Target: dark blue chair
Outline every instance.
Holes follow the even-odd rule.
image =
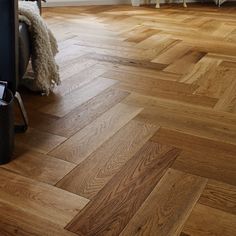
[[[23,132],[27,130],[28,126],[28,121],[27,114],[25,109],[20,95],[17,89],[18,89],[19,82],[23,77],[25,73],[29,63],[31,55],[31,47],[29,31],[27,25],[23,23],[19,23],[18,16],[18,0],[0,0],[0,80],[8,82],[8,87],[12,92],[20,109],[23,120],[23,124],[16,127],[16,132]],[[38,5],[41,12],[41,0],[37,0]]]

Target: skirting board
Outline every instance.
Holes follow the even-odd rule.
[[[129,0],[76,0],[72,1],[62,0],[49,0],[48,2],[43,4],[44,7],[64,6],[76,6],[101,5],[110,5],[127,4],[131,4],[131,1]]]
[[[65,0],[47,0],[49,1],[45,4],[43,4],[44,7],[48,7],[65,6],[80,6],[97,5],[111,5],[126,4],[130,4],[131,6],[131,0],[73,0],[69,1]],[[142,4],[146,4],[155,3],[157,2],[154,0],[140,0],[141,5]],[[174,0],[170,2],[182,3],[182,0]],[[197,0],[187,0],[187,2],[197,2]],[[166,2],[165,0],[161,0],[160,3],[162,3]]]

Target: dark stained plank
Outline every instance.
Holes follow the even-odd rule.
[[[236,215],[236,187],[231,185],[230,185],[220,182],[212,180],[209,180],[209,181],[199,200],[199,203],[227,212]]]
[[[169,169],[154,189],[123,231],[121,235],[144,235],[155,236],[178,235],[180,232],[184,223],[188,217],[201,194],[206,184],[207,179],[171,169]]]
[[[112,137],[106,142],[97,150],[60,181],[56,186],[69,191],[78,194],[87,198],[92,199],[108,182],[123,166],[145,143],[156,131],[159,127],[154,125],[148,124],[134,120],[131,120],[128,124],[121,129]]]
[[[153,189],[165,172],[168,167],[172,164],[179,152],[179,150],[171,147],[150,142],[147,142],[139,152],[134,155],[121,170],[118,174],[114,176],[111,180],[91,201],[83,210],[66,228],[73,232],[84,235],[118,235],[123,229]]]

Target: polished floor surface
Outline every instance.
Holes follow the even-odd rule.
[[[22,93],[30,120],[30,128],[26,134],[17,135],[16,142],[15,159],[10,163],[0,168],[0,235],[23,235],[54,236],[67,235],[96,236],[116,235],[129,236],[137,235],[154,236],[231,236],[236,235],[236,4],[226,4],[219,8],[212,3],[208,4],[189,4],[187,10],[180,5],[166,5],[158,9],[151,6],[133,8],[129,6],[99,6],[44,9],[43,16],[55,34],[59,42],[60,50],[57,59],[60,69],[62,84],[48,97],[44,97],[24,91]]]

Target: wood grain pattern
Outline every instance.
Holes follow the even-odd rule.
[[[159,142],[165,144],[169,143],[172,145],[184,150],[189,151],[193,151],[197,153],[202,153],[200,152],[226,155],[231,155],[235,157],[236,153],[235,145],[230,144],[205,138],[178,131],[165,128],[162,128],[158,130],[158,131],[152,138],[153,141]]]
[[[208,183],[199,200],[199,203],[230,213],[236,215],[236,187],[232,185],[228,185],[222,182],[215,181],[211,179]]]
[[[179,152],[179,150],[168,146],[156,144],[156,143],[147,142],[141,150],[131,159],[127,163],[122,169],[97,195],[84,209],[67,227],[70,231],[84,235],[118,235],[122,230],[138,209],[165,172],[175,159]],[[116,220],[115,222],[112,216],[116,215]]]
[[[110,139],[106,142],[96,151],[61,180],[57,185],[59,187],[68,191],[78,194],[87,198],[92,199],[108,182],[125,164],[145,143],[155,132],[159,127],[154,125],[148,124],[134,120],[132,120],[125,126],[120,130]]]
[[[191,94],[186,91],[188,90],[186,90],[182,93],[175,91],[165,91],[169,89],[167,87],[164,92],[157,87],[152,87],[151,89],[140,85],[134,84],[133,85],[124,83],[120,83],[115,86],[116,88],[130,92],[135,93],[141,94],[142,95],[155,97],[173,100],[180,102],[188,103],[194,106],[196,105],[199,106],[203,106],[211,108],[215,106],[217,102],[216,98],[212,98],[205,96],[200,96],[195,94]]]
[[[223,236],[221,235],[227,236],[231,236],[236,234],[236,230],[235,226],[236,222],[236,216],[216,209],[206,206],[199,204],[197,204],[193,210],[193,211],[186,223],[182,231],[188,235],[195,236],[204,236],[208,235]]]
[[[223,155],[216,152],[213,153],[205,152],[198,153],[194,152],[188,152],[186,151],[181,153],[181,154],[173,165],[172,167],[176,169],[190,173],[221,181],[231,184],[236,185],[236,162],[235,155]]]
[[[15,235],[26,236],[33,236],[31,235],[40,236],[45,235],[49,236],[53,235],[68,236],[75,236],[77,235],[64,229],[58,225],[36,215],[23,210],[23,209],[11,205],[0,200],[1,217],[0,222],[0,234],[4,236],[11,236]]]
[[[52,186],[43,183],[37,182],[28,178],[22,177],[18,175],[8,171],[4,169],[1,169],[0,174],[0,197],[1,201],[21,209],[26,212],[38,216],[63,227],[69,222],[71,218],[77,214],[88,202],[88,200],[84,198],[64,191]]]
[[[219,111],[219,112],[214,111],[216,110],[209,109],[201,105],[197,106],[197,105],[193,106],[186,102],[182,102],[174,101],[169,99],[157,98],[159,97],[146,96],[139,94],[132,93],[121,102],[132,105],[136,105],[147,108],[153,108],[161,112],[165,111],[170,112],[176,114],[181,114],[188,117],[198,119],[200,123],[203,120],[208,120],[212,124],[217,122],[217,126],[222,125],[222,129],[227,129],[223,127],[228,126],[227,130],[233,129],[236,124],[236,118],[234,114]]]
[[[221,98],[232,83],[233,86],[233,82],[235,79],[235,70],[220,66],[221,65],[215,65],[215,67],[210,70],[208,71],[210,72],[203,74],[205,75],[200,78],[199,78],[197,83],[200,87],[196,90],[196,94],[204,95],[217,98]]]
[[[236,115],[235,85],[236,41],[236,9],[233,3],[228,3],[220,8],[211,3],[189,3],[187,9],[171,4],[163,4],[161,10],[155,9],[153,5],[134,7],[125,5],[65,7],[43,8],[43,17],[58,40],[59,50],[56,60],[59,66],[62,83],[48,96],[42,96],[20,87],[20,89],[30,122],[30,130],[25,134],[16,135],[15,158],[7,165],[0,167],[0,235],[49,235],[128,235],[179,235],[183,236],[220,235],[235,235]],[[20,121],[19,112],[16,108],[16,122]]]
[[[72,162],[79,164],[81,162],[85,159],[94,151],[105,141],[113,135],[123,126],[127,123],[139,113],[142,109],[138,107],[131,106],[123,104],[118,104],[112,108],[83,129],[77,133],[57,148],[49,154],[53,156]]]
[[[121,81],[126,84],[133,86],[134,85],[138,87],[140,87],[150,89],[150,87],[157,88],[162,91],[173,91],[173,87],[177,93],[184,93],[189,94],[187,93],[192,93],[198,88],[193,85],[183,84],[185,83],[179,83],[175,81],[172,81],[159,78],[158,81],[156,78],[152,78],[147,76],[135,74],[131,74],[127,72],[115,71],[108,71],[102,75],[105,78],[114,79],[120,81]]]
[[[206,74],[210,74],[211,71],[214,70],[220,63],[222,61],[216,58],[210,58],[207,56],[205,56],[197,63],[196,64],[191,72],[184,76],[180,81],[186,83],[190,84],[198,82],[198,80],[205,76]]]
[[[21,154],[9,163],[2,167],[6,169],[26,177],[53,185],[55,184],[63,177],[72,170],[75,166],[74,164],[61,160],[55,158],[50,156],[38,153],[33,151],[28,151],[26,150],[21,152]]]
[[[180,42],[161,54],[153,60],[151,61],[153,62],[165,64],[172,64],[175,60],[180,58],[182,56],[186,54],[191,48],[190,46],[185,44],[181,42]]]
[[[190,116],[186,118],[185,114],[177,113],[175,115],[171,112],[166,111],[166,109],[158,108],[147,108],[140,113],[138,117],[142,120],[148,120],[153,123],[157,125],[171,129],[181,130],[183,132],[193,136],[196,136],[220,142],[223,140],[226,143],[234,145],[236,144],[236,138],[234,130],[236,127],[232,125],[229,129],[226,125],[213,122],[206,119],[201,119],[201,121],[195,118]]]
[[[235,79],[232,84],[226,88],[223,94],[219,100],[216,104],[214,108],[214,109],[222,111],[230,112],[235,114],[236,112],[236,102],[235,104],[236,96],[235,98],[236,90],[236,84]],[[235,76],[236,72],[236,69],[233,75],[232,73],[233,76]]]
[[[54,94],[62,96],[64,96],[71,93],[71,92],[88,84],[99,76],[105,73],[106,69],[100,65],[97,65],[93,60],[93,64],[87,68],[83,69],[83,70],[76,73],[71,76],[70,76],[65,80],[63,80],[61,86],[55,88],[54,90]],[[78,66],[80,62],[78,62],[78,64],[76,66],[77,68]],[[85,61],[88,61],[86,60],[88,59],[84,58]],[[62,71],[64,70],[62,69],[61,69]]]
[[[59,135],[65,137],[70,137],[86,126],[105,112],[124,99],[129,93],[124,91],[122,91],[115,89],[109,89],[91,99],[80,106],[76,108],[62,118],[52,123],[48,124],[41,128],[47,130],[51,133]],[[57,128],[60,127],[60,129]]]
[[[205,56],[206,53],[202,52],[194,51],[190,51],[178,59],[176,60],[170,65],[166,68],[165,69],[164,71],[181,74],[185,74],[192,70],[192,69],[197,62],[204,56]]]
[[[162,236],[173,235],[178,235],[181,230],[184,223],[188,217],[204,188],[206,184],[206,179],[197,176],[186,174],[186,173],[170,169],[166,173],[161,180],[153,190],[139,210],[131,220],[123,231],[121,235],[158,235]]]
[[[90,84],[86,85],[80,89],[76,90],[73,92],[69,94],[59,101],[55,102],[52,103],[40,110],[41,112],[53,115],[59,117],[63,117],[75,108],[80,105],[92,98],[101,92],[105,90],[110,87],[116,83],[116,81],[107,79],[99,78],[90,83]]]
[[[16,137],[16,141],[17,145],[37,151],[43,153],[47,153],[53,149],[66,140],[65,138],[57,135],[55,135],[31,128],[24,134],[18,134]]]

